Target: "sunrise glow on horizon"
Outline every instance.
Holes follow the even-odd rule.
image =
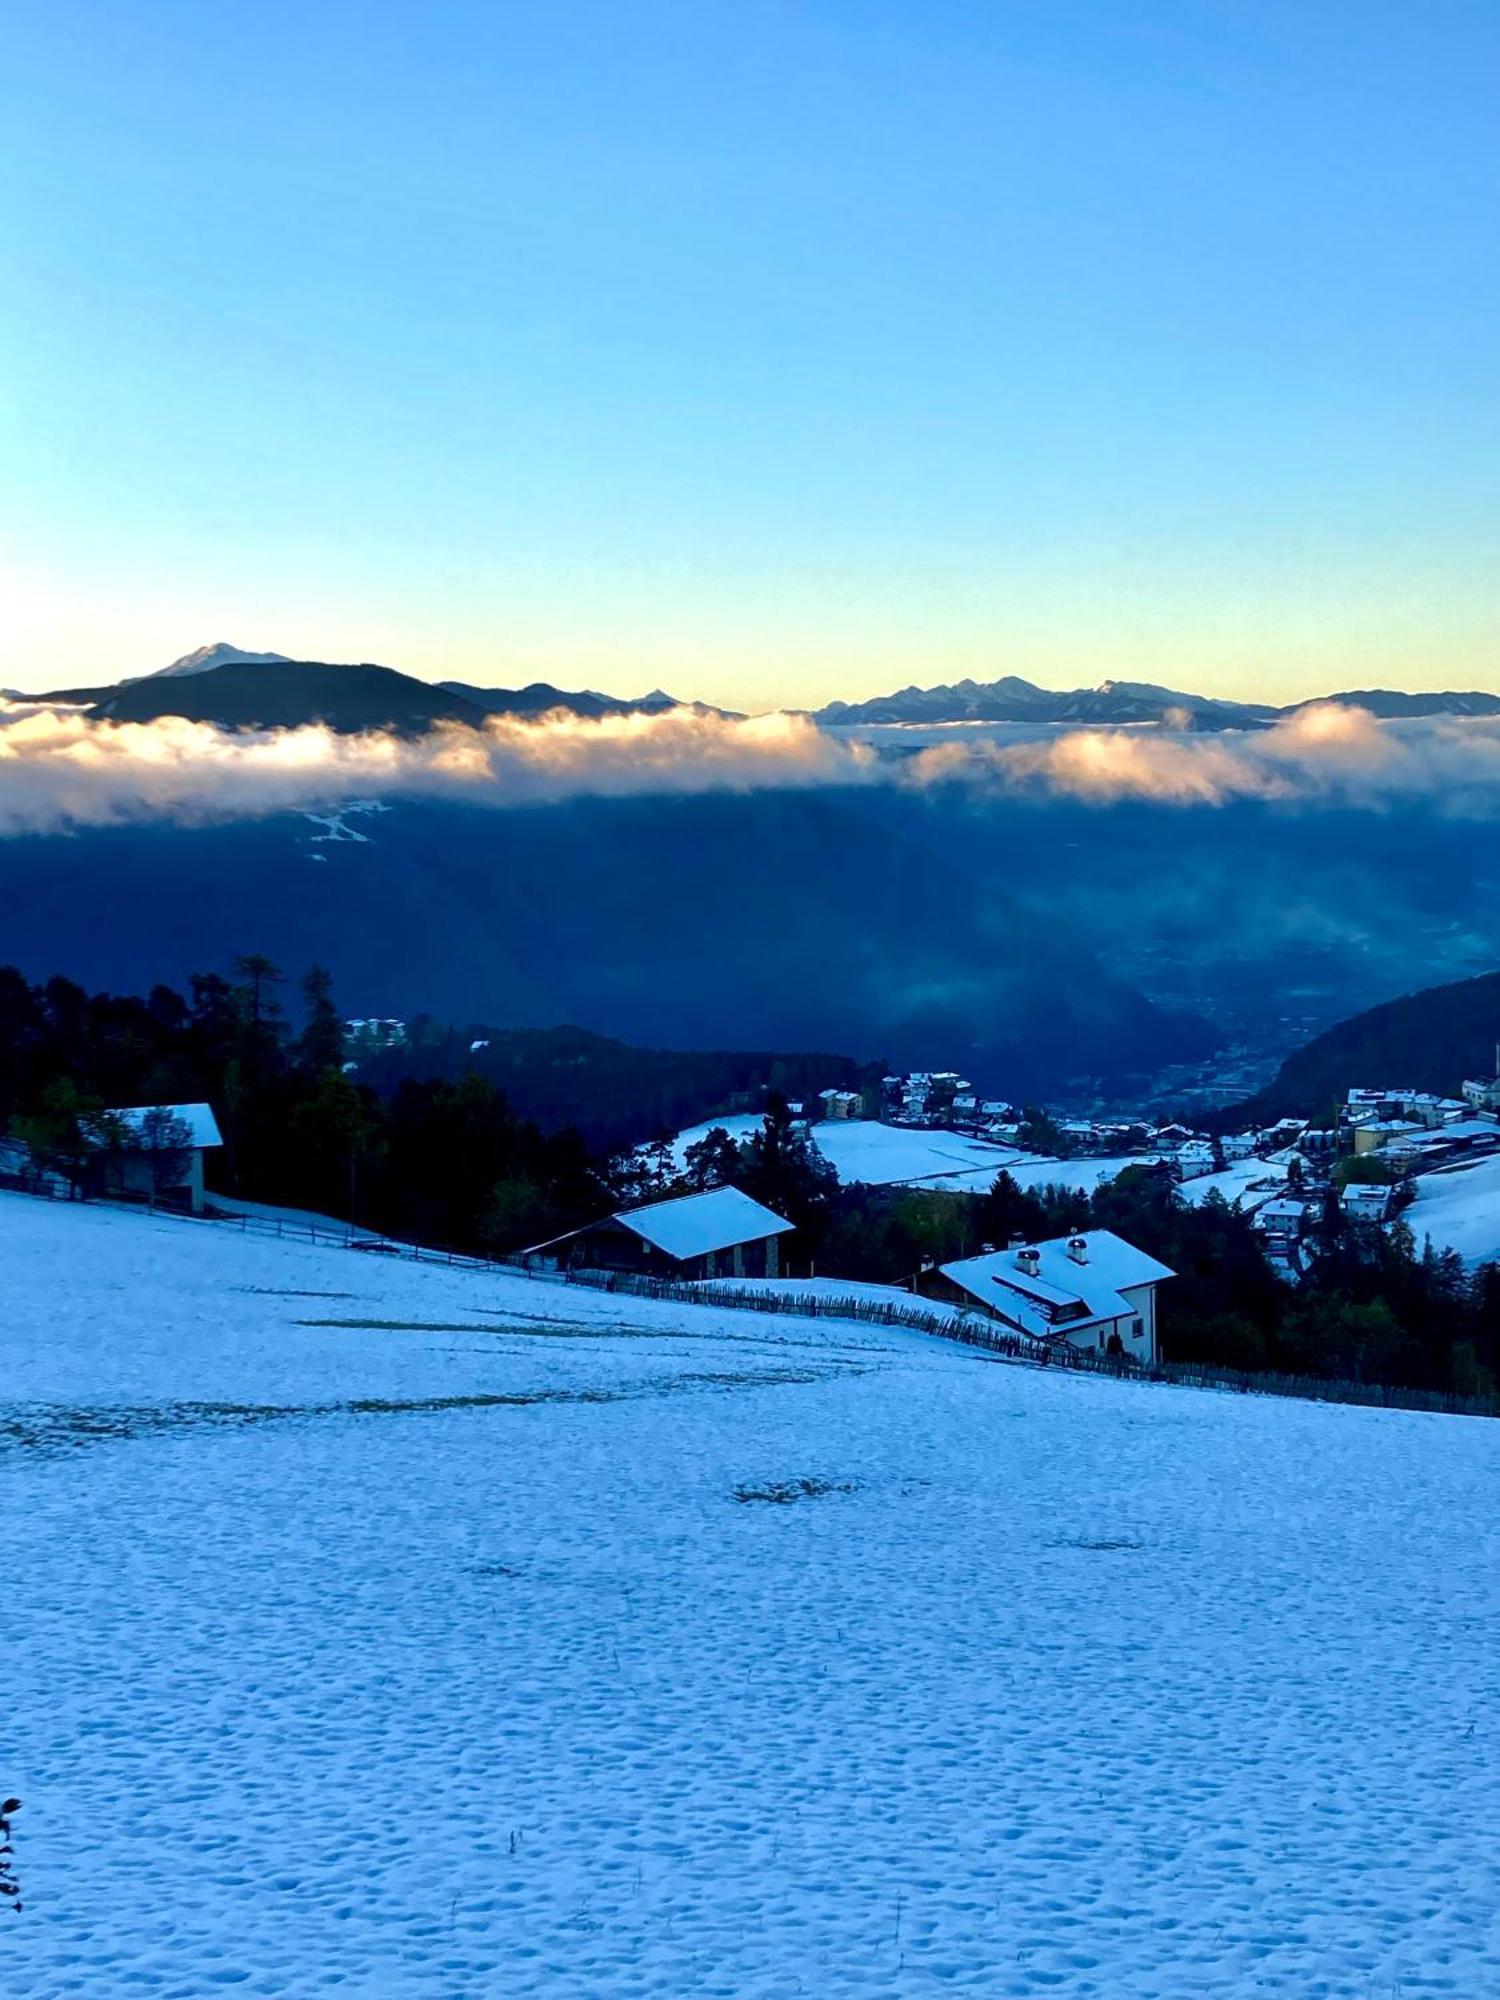
[[[1497,685],[1500,142],[1492,112],[1500,20],[1482,6],[1110,4],[875,6],[643,7],[266,5],[231,19],[189,7],[22,0],[0,89],[9,307],[0,342],[0,687],[36,689],[142,675],[211,640],[466,680],[672,692],[748,711],[862,698],[900,685],[1017,674],[1057,688],[1122,678],[1279,702],[1348,687]]]

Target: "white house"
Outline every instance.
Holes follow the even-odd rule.
[[[732,1185],[617,1213],[520,1252],[523,1261],[534,1268],[579,1268],[626,1271],[696,1280],[735,1276],[772,1277],[780,1275],[780,1238],[795,1226]]]
[[[1341,1204],[1346,1215],[1352,1220],[1379,1224],[1385,1222],[1389,1216],[1394,1189],[1390,1185],[1351,1183],[1342,1191]]]
[[[1291,1197],[1278,1197],[1267,1201],[1256,1211],[1253,1220],[1253,1227],[1265,1237],[1293,1243],[1302,1236],[1308,1219],[1309,1205],[1304,1201]]]
[[[204,1205],[204,1153],[224,1143],[210,1105],[194,1103],[117,1108],[105,1114],[124,1136],[112,1165],[111,1179],[121,1193],[201,1213]]]
[[[1031,1245],[1025,1244],[944,1265],[923,1284],[924,1291],[969,1305],[978,1304],[987,1314],[1013,1330],[1043,1341],[1060,1341],[1085,1350],[1120,1352],[1143,1363],[1156,1361],[1159,1351],[1155,1294],[1159,1282],[1177,1275],[1169,1268],[1108,1230],[1094,1230]]]

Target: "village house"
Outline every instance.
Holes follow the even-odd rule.
[[[204,1103],[113,1108],[96,1117],[80,1121],[86,1160],[77,1182],[78,1188],[117,1199],[145,1201],[199,1215],[205,1207],[204,1153],[223,1144],[212,1109]],[[30,1190],[61,1195],[70,1192],[70,1177],[55,1167],[41,1164],[23,1139],[0,1138],[0,1179]]]
[[[204,1154],[224,1143],[211,1108],[206,1102],[113,1109],[106,1114],[112,1135],[108,1147],[107,1185],[110,1192],[132,1199],[148,1200],[201,1215],[204,1207]]]
[[[1309,1209],[1307,1202],[1288,1196],[1280,1196],[1267,1201],[1254,1213],[1253,1224],[1254,1229],[1268,1240],[1268,1245],[1280,1244],[1289,1245],[1296,1243],[1304,1233],[1307,1224]]]
[[[1341,1206],[1350,1221],[1383,1224],[1390,1215],[1394,1190],[1390,1185],[1351,1183],[1342,1191]]]
[[[1465,1080],[1462,1086],[1462,1093],[1467,1105],[1476,1110],[1500,1112],[1500,1073],[1493,1078]],[[1500,1067],[1500,1049],[1497,1049],[1497,1067]]]
[[[1382,1150],[1396,1141],[1420,1136],[1428,1130],[1426,1126],[1411,1120],[1393,1117],[1375,1117],[1356,1124],[1353,1129],[1353,1151],[1357,1157]]]
[[[520,1258],[529,1268],[619,1271],[692,1280],[732,1277],[775,1277],[780,1275],[780,1241],[794,1226],[737,1188],[726,1186],[621,1212],[521,1251]]]
[[[829,1120],[844,1120],[857,1119],[862,1115],[863,1101],[861,1093],[837,1089],[828,1089],[817,1094],[823,1117]]]
[[[1034,1244],[1016,1243],[1009,1248],[950,1263],[924,1275],[918,1286],[926,1295],[979,1308],[1002,1325],[1043,1342],[1062,1342],[1079,1349],[1122,1354],[1147,1364],[1159,1356],[1155,1292],[1158,1284],[1176,1273],[1109,1230],[1093,1230]]]

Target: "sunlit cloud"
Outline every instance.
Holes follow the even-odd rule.
[[[489,718],[483,728],[444,724],[417,739],[376,732],[343,736],[321,725],[281,731],[231,732],[173,716],[135,724],[92,719],[80,709],[0,700],[0,836],[159,819],[199,823],[317,807],[348,796],[445,798],[498,808],[547,803],[571,797],[764,789],[862,782],[877,766],[876,754],[859,745],[836,743],[805,718],[781,714],[739,720],[683,710],[588,719],[561,713],[539,719]]]
[[[1070,729],[1026,742],[947,744],[919,752],[909,762],[905,781],[926,786],[949,782],[1037,797],[1058,797],[1101,804],[1137,799],[1178,806],[1218,806],[1247,800],[1378,809],[1425,802],[1448,812],[1500,812],[1500,722],[1441,716],[1413,722],[1382,722],[1360,707],[1327,703],[1308,707],[1261,731],[1192,734],[1131,728]]]
[[[0,837],[157,820],[199,823],[326,807],[350,799],[442,798],[501,810],[577,798],[886,784],[916,790],[960,784],[980,795],[1109,804],[1135,799],[1179,807],[1217,807],[1239,801],[1381,809],[1424,803],[1444,812],[1500,817],[1500,721],[1444,717],[1388,724],[1355,707],[1329,703],[1305,709],[1264,731],[1195,734],[1167,729],[1066,729],[1021,741],[968,738],[897,756],[821,731],[809,718],[784,713],[739,720],[689,710],[584,719],[562,711],[542,718],[491,717],[482,728],[445,724],[416,739],[380,732],[344,736],[320,725],[280,731],[234,732],[173,716],[139,724],[94,720],[81,708],[0,699]]]

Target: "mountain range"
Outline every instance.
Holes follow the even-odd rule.
[[[492,688],[451,680],[433,683],[375,663],[328,663],[267,652],[250,652],[221,642],[194,650],[152,674],[105,685],[56,690],[36,699],[65,701],[101,720],[147,722],[169,714],[228,728],[288,728],[319,722],[343,734],[379,729],[415,736],[445,721],[481,726],[487,714],[533,717],[560,710],[591,719],[610,715],[657,714],[683,707],[698,713],[727,713],[680,701],[659,688],[640,698],[619,698],[590,691],[566,691],[540,681],[519,689]]]
[[[487,714],[532,717],[560,710],[587,718],[681,710],[734,718],[735,712],[681,699],[659,689],[633,699],[587,690],[565,690],[543,680],[517,688],[491,687],[451,678],[434,683],[375,663],[338,664],[246,650],[221,642],[196,649],[150,675],[27,697],[80,705],[99,718],[140,722],[175,714],[229,728],[289,727],[316,721],[343,732],[383,727],[413,735],[446,720],[480,724]],[[1304,701],[1283,706],[1202,696],[1149,683],[1107,680],[1096,686],[1058,692],[1010,674],[994,681],[907,688],[859,702],[834,701],[808,713],[823,727],[981,723],[1101,726],[1165,726],[1204,731],[1261,729],[1315,703]],[[1384,720],[1440,715],[1500,716],[1500,696],[1478,690],[1417,693],[1373,688],[1316,698],[1363,707]]]
[[[1315,703],[1302,701],[1281,707],[1207,697],[1151,684],[1109,680],[1093,688],[1050,691],[1013,675],[986,684],[969,679],[928,688],[913,686],[857,703],[833,702],[811,713],[824,726],[979,723],[1016,723],[1105,725],[1153,724],[1203,730],[1260,729]],[[1317,698],[1360,706],[1385,719],[1442,714],[1481,716],[1500,714],[1500,696],[1478,691],[1413,694],[1390,690],[1364,690]]]

